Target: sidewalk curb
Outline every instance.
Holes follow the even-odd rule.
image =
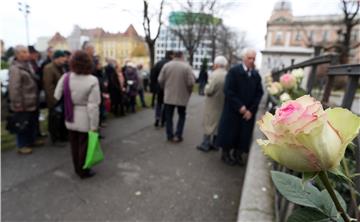
[[[270,178],[269,160],[265,157],[261,151],[261,149],[254,140],[251,147],[248,160],[240,204],[238,214],[237,222],[260,222],[258,221],[267,222],[271,222],[275,220],[274,213],[274,198],[273,187]],[[256,127],[254,133],[255,140],[261,133]]]

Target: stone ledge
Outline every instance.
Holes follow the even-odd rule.
[[[246,172],[244,182],[240,203],[237,222],[260,222],[258,221],[266,222],[271,222],[275,220],[274,205],[274,189],[271,182],[270,177],[270,167],[271,163],[262,153],[260,148],[257,144],[255,140],[262,137],[260,132],[256,126],[254,132],[254,140],[249,154]]]

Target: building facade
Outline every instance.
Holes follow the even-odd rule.
[[[141,36],[139,36],[135,29],[131,24],[124,33],[112,33],[104,31],[102,28],[87,29],[83,29],[76,25],[70,35],[66,38],[57,33],[51,38],[48,44],[56,49],[70,50],[71,51],[81,49],[85,41],[86,42],[90,42],[94,46],[96,55],[98,55],[103,63],[108,59],[115,60],[117,61],[119,65],[123,65],[126,61],[130,60],[135,63],[142,64],[145,68],[149,67],[149,59],[147,45]]]
[[[271,16],[267,23],[267,32],[265,38],[265,49],[261,51],[262,53],[262,58],[261,73],[265,74],[274,69],[288,66],[294,63],[298,63],[314,56],[314,46],[318,46],[324,48],[329,48],[339,40],[339,36],[338,32],[344,28],[342,23],[343,15],[331,15],[309,16],[293,16],[290,1],[281,0],[276,3]],[[360,47],[353,49],[350,53],[350,63],[360,63]],[[360,38],[359,34],[360,30],[360,25],[356,25],[353,29],[352,34],[352,43],[360,43]]]
[[[168,26],[164,26],[161,30],[158,38],[155,45],[155,62],[159,61],[165,57],[165,52],[169,50],[178,51],[183,51],[187,57],[187,51],[182,40],[175,34],[173,30],[181,29],[186,25],[186,21],[179,21],[184,13],[185,12],[171,12],[168,20],[169,24]],[[200,69],[201,64],[203,59],[207,58],[209,62],[208,63],[209,66],[212,65],[211,56],[212,58],[212,49],[211,45],[212,41],[208,33],[204,33],[202,37],[198,47],[194,54],[193,63],[193,68],[197,70]],[[214,21],[221,23],[221,19],[213,18]]]

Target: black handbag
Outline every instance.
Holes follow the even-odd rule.
[[[31,124],[32,117],[32,113],[28,112],[13,112],[15,113],[10,113],[7,117],[6,130],[13,134],[16,134],[25,132],[32,123]]]

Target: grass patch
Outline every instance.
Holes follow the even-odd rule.
[[[14,134],[11,134],[5,129],[6,125],[6,121],[1,121],[1,151],[9,150],[14,148],[16,147],[15,136]]]

